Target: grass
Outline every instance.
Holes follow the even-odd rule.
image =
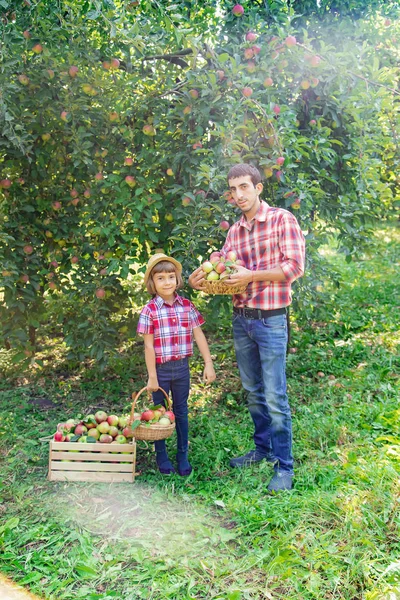
[[[343,272],[344,284],[338,291],[327,284],[316,296],[318,303],[315,322],[294,322],[291,352],[288,356],[288,383],[293,414],[296,469],[295,490],[271,497],[265,489],[273,471],[266,462],[242,471],[229,469],[229,458],[251,448],[252,427],[242,396],[226,322],[209,336],[218,367],[218,382],[210,389],[200,384],[200,365],[193,360],[193,391],[191,401],[191,460],[195,470],[189,478],[159,476],[151,448],[141,443],[138,452],[138,468],[142,473],[135,484],[73,484],[51,483],[46,480],[48,445],[39,439],[52,433],[58,421],[96,407],[119,411],[126,407],[130,393],[146,382],[141,344],[132,344],[103,374],[90,367],[68,368],[61,342],[54,337],[43,368],[13,375],[6,352],[1,355],[4,376],[0,383],[0,451],[2,476],[0,486],[0,570],[45,598],[57,600],[160,599],[243,600],[395,600],[400,598],[400,462],[400,411],[398,407],[398,300],[395,294],[399,287],[398,255],[399,239],[392,229],[378,231],[368,254],[356,264],[347,264],[333,249],[325,249],[330,264]]]

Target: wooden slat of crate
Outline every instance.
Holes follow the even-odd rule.
[[[53,471],[49,479],[52,481],[67,481],[84,482],[103,483],[126,482],[134,482],[135,473],[113,473],[107,472],[63,471]]]
[[[52,456],[53,460],[62,460],[77,461],[81,462],[82,460],[87,461],[98,461],[100,460],[106,462],[134,462],[134,457],[132,453],[116,454],[112,454],[102,453],[99,457],[99,453],[95,453],[87,452],[84,453],[71,451],[67,452],[59,451],[53,451]]]
[[[132,472],[132,464],[123,464],[119,463],[117,464],[97,462],[99,463],[71,462],[51,461],[50,466],[51,470],[84,471],[116,472]]]
[[[49,456],[49,479],[53,481],[75,481],[108,482],[126,481],[133,482],[135,477],[136,443],[124,444],[107,444],[59,442],[51,441]],[[122,451],[124,454],[115,454]]]

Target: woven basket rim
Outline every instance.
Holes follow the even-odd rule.
[[[223,280],[211,281],[207,281],[202,282],[201,291],[205,293],[221,295],[229,295],[240,294],[244,292],[247,288],[247,284],[226,285]]]

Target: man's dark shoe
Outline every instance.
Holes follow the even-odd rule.
[[[246,467],[259,462],[266,460],[269,462],[276,462],[270,453],[266,455],[261,453],[257,450],[252,450],[245,455],[238,457],[230,459],[230,466],[238,468]]]
[[[268,486],[268,491],[273,492],[288,491],[292,489],[292,483],[293,477],[290,473],[282,471],[276,471],[270,482]]]

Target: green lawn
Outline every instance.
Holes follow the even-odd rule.
[[[61,344],[54,338],[43,368],[13,375],[6,351],[0,354],[4,374],[0,382],[0,453],[1,461],[0,506],[0,570],[45,598],[57,600],[160,599],[287,600],[400,600],[400,410],[398,402],[398,340],[399,238],[392,229],[378,231],[368,253],[356,264],[348,264],[334,250],[325,250],[330,263],[344,273],[345,284],[338,290],[328,284],[316,296],[318,321],[293,324],[292,352],[288,356],[288,381],[293,412],[296,468],[295,490],[273,497],[265,492],[272,468],[266,462],[243,471],[229,469],[229,458],[247,450],[251,444],[252,427],[243,401],[233,355],[229,329],[224,321],[210,338],[218,367],[218,382],[209,390],[199,383],[200,366],[194,360],[191,418],[191,460],[195,470],[189,478],[163,477],[156,472],[151,448],[139,442],[138,465],[141,475],[134,484],[68,484],[47,482],[48,443],[39,440],[53,432],[58,421],[100,407],[121,412],[131,392],[144,385],[145,377],[141,345],[135,343],[102,374],[94,368],[69,369],[66,365]]]

